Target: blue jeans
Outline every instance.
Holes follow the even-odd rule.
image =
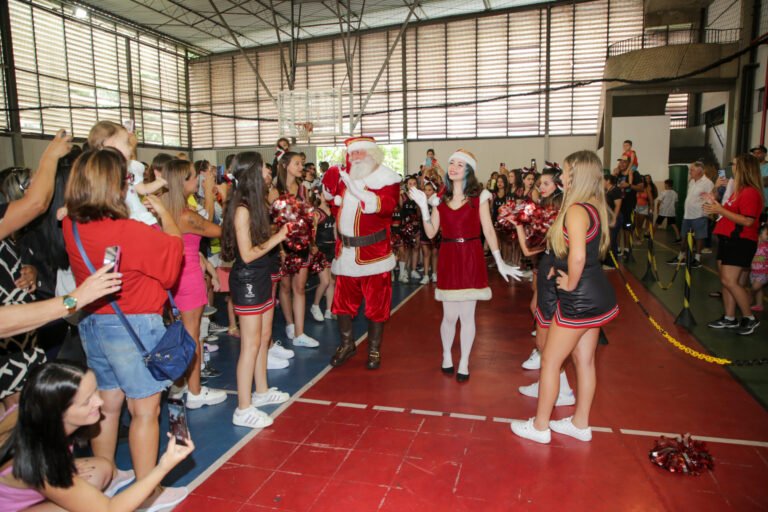
[[[99,390],[121,389],[130,399],[141,399],[161,392],[170,385],[170,381],[156,381],[145,365],[141,353],[128,332],[116,315],[101,315],[91,314],[79,322],[79,329],[89,368],[95,373]],[[151,351],[157,344],[165,333],[166,329],[161,316],[156,314],[125,315],[147,351]]]

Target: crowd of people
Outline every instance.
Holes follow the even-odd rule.
[[[518,388],[521,394],[539,399],[534,417],[510,426],[515,435],[549,444],[552,432],[590,441],[589,415],[596,387],[594,357],[600,328],[619,314],[613,289],[604,272],[613,254],[624,255],[657,224],[673,227],[677,241],[690,230],[697,241],[696,261],[700,261],[708,216],[713,215],[725,315],[709,326],[751,334],[756,329],[767,272],[768,229],[760,225],[766,188],[765,157],[739,156],[733,160],[733,179],[707,180],[700,162],[691,165],[682,226],[675,226],[677,196],[668,179],[660,195],[651,177],[640,175],[637,154],[628,140],[614,172],[604,176],[602,161],[591,150],[572,153],[562,163],[509,170],[503,163],[484,185],[476,175],[481,163],[473,152],[458,148],[442,166],[431,149],[418,172],[403,177],[383,164],[383,150],[368,136],[346,140],[346,162],[317,167],[281,137],[271,164],[253,150],[229,155],[221,166],[160,152],[148,165],[137,160],[137,138],[124,126],[104,120],[94,126],[81,149],[62,130],[53,138],[34,173],[16,167],[1,174],[0,235],[0,331],[1,345],[0,408],[0,510],[20,510],[49,502],[72,510],[163,510],[186,498],[186,488],[160,488],[160,480],[195,448],[191,440],[172,437],[159,460],[161,406],[164,395],[191,408],[223,406],[227,393],[208,385],[220,373],[207,362],[207,354],[218,350],[217,334],[240,338],[236,371],[237,403],[231,422],[238,427],[265,428],[273,423],[262,407],[287,402],[291,395],[269,384],[268,369],[287,368],[296,351],[316,349],[321,342],[307,334],[307,315],[315,322],[336,321],[340,342],[329,364],[342,366],[357,353],[351,325],[364,300],[368,329],[367,369],[381,366],[384,329],[390,314],[393,281],[434,286],[434,299],[442,303],[440,371],[462,383],[469,381],[477,302],[492,300],[488,269],[495,269],[506,280],[530,280],[533,293],[530,309],[536,344],[522,368],[541,371],[537,382]],[[195,346],[191,361],[177,380],[155,378],[123,321],[124,317],[148,352],[161,345],[175,311]],[[82,352],[80,362],[48,362],[37,329],[63,317]],[[129,409],[128,443],[133,470],[118,471],[114,462],[123,407]],[[285,318],[290,350],[272,332],[277,305]],[[212,321],[216,293],[225,295],[228,326]],[[576,405],[572,417],[551,421],[553,406]],[[571,358],[579,385],[573,391],[563,369]],[[308,313],[307,283],[313,273],[317,284]],[[78,458],[81,441],[89,445],[93,457]],[[287,210],[308,212],[306,219],[286,219]],[[753,305],[747,280],[751,269],[751,287],[759,300]],[[458,363],[453,363],[456,336],[460,346]]]

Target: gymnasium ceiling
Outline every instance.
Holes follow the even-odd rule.
[[[303,39],[342,33],[349,22],[352,29],[365,29],[402,24],[410,10],[413,0],[198,0],[79,0],[76,4],[104,13],[110,14],[183,42],[202,53],[216,53],[237,50],[239,45],[248,48],[278,43],[278,38],[284,43],[292,38]],[[544,3],[552,0],[421,0],[412,15],[411,21],[420,21]],[[237,39],[237,45],[233,39],[233,34]],[[344,29],[339,25],[343,21]]]

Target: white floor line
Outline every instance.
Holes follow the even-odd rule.
[[[331,405],[333,402],[325,400],[312,399],[308,398],[297,398],[296,400],[297,402],[314,404],[321,405]]]
[[[223,454],[191,482],[186,486],[190,492],[200,485],[214,472],[224,464],[245,445],[261,432],[261,429],[255,429],[247,434]],[[276,418],[294,402],[298,400],[301,396],[327,374],[333,367],[329,364],[299,390],[286,402],[271,414],[272,418]],[[420,285],[400,302],[390,313],[391,316],[396,312],[416,294],[425,285]],[[360,344],[367,336],[367,332],[361,335],[356,341],[356,345]]]
[[[764,447],[768,447],[768,442],[726,438],[718,437],[702,436],[694,434],[690,434],[694,440],[718,443],[738,445]],[[666,437],[677,438],[681,434],[628,429],[619,429],[622,434],[639,436],[654,437],[658,437],[662,435]]]
[[[497,417],[493,417],[493,421],[495,422],[504,423],[511,423],[512,421],[516,421],[516,420],[509,418]]]
[[[612,433],[614,432],[612,428],[606,427],[600,427],[592,426],[591,429],[596,432]]]
[[[462,419],[475,420],[480,421],[484,421],[488,418],[486,416],[458,413],[450,413],[449,416],[453,418]]]
[[[350,408],[361,409],[366,409],[368,406],[365,404],[350,403],[344,402],[337,402],[336,405],[340,407]]]
[[[384,406],[375,405],[371,408],[374,410],[404,413],[406,410],[405,408]]]
[[[444,414],[443,412],[427,410],[415,409],[411,409],[411,414],[425,415],[430,416],[443,416]]]

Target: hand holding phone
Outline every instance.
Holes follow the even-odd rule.
[[[105,250],[103,265],[114,264],[112,271],[117,272],[119,271],[119,267],[121,256],[121,246],[108,246]]]
[[[190,439],[190,435],[186,415],[186,409],[183,401],[179,399],[168,399],[170,433],[178,444],[186,447]]]
[[[718,169],[718,178],[726,178],[726,172],[724,169],[720,169],[719,171]]]

